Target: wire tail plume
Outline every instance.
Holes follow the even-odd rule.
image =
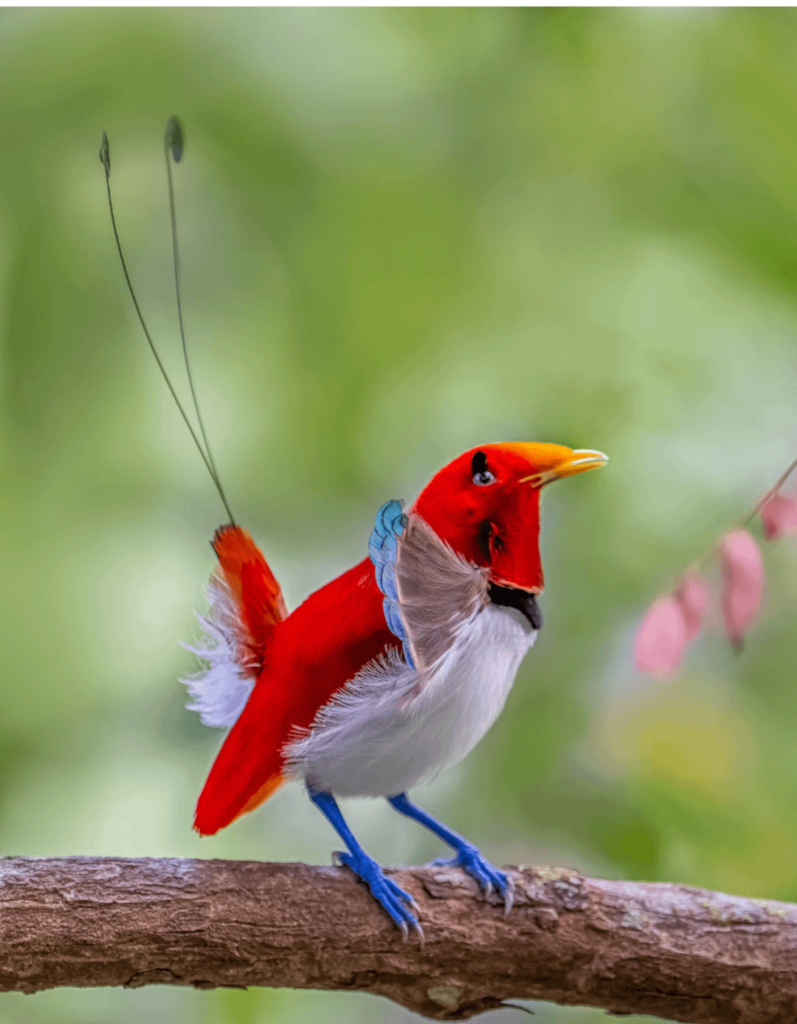
[[[179,253],[171,166],[169,158],[170,151],[176,163],[182,158],[184,143],[184,133],[177,117],[172,117],[167,124],[165,140],[170,210],[178,316],[185,365],[202,441],[195,430],[167,372],[146,323],[134,290],[123,251],[117,224],[110,183],[111,171],[110,149],[107,134],[104,130],[98,157],[105,170],[107,197],[114,238],[128,290],[151,352],[169,391],[219,495],[230,522],[236,523],[220,481],[212,455],[200,411],[192,375],[183,325],[182,308],[179,279]]]

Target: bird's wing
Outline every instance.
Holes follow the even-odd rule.
[[[451,650],[462,627],[488,603],[488,580],[484,570],[467,562],[454,552],[418,515],[410,514],[398,544],[395,574],[398,602],[416,668],[421,671],[430,669]]]
[[[377,514],[375,527],[369,543],[369,552],[375,567],[376,582],[383,594],[385,619],[393,633],[403,641],[406,661],[423,676],[454,646],[459,630],[488,602],[488,580],[484,570],[465,561],[416,514],[405,515],[398,501],[391,501],[382,506]]]

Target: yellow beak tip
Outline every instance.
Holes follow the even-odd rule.
[[[609,457],[602,452],[596,450],[582,449],[577,449],[572,452],[573,457],[568,464],[578,471],[596,468],[602,468],[609,462]]]

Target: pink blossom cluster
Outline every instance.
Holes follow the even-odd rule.
[[[672,592],[655,600],[648,610],[637,635],[635,653],[637,667],[642,671],[661,677],[672,675],[680,667],[686,648],[702,629],[711,601],[709,585],[700,569],[694,566],[683,574]],[[746,528],[738,528],[725,533],[713,553],[719,558],[721,569],[720,602],[725,631],[733,648],[740,651],[745,636],[760,607],[765,577],[761,553],[757,542]],[[754,512],[760,517],[764,537],[768,540],[776,540],[788,534],[797,532],[797,500],[783,494],[776,488],[764,498]]]

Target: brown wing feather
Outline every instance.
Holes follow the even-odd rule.
[[[452,648],[459,627],[488,602],[488,581],[484,570],[463,560],[418,515],[410,514],[407,525],[398,542],[395,575],[401,615],[405,625],[416,666],[421,671],[429,668]]]

